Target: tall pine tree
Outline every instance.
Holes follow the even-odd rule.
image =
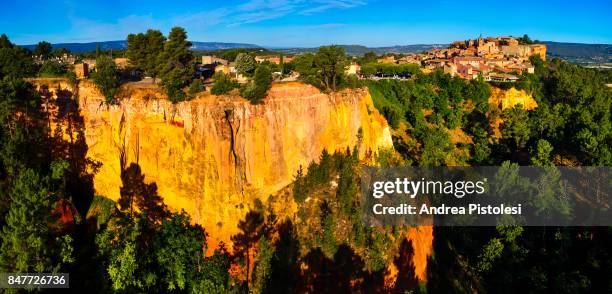
[[[162,80],[162,85],[169,99],[174,103],[186,100],[187,96],[183,89],[189,85],[194,76],[194,69],[192,63],[193,55],[190,49],[192,44],[187,39],[187,35],[184,29],[179,27],[173,27],[169,35],[168,40],[164,45],[164,49],[160,56],[159,70],[159,74]]]

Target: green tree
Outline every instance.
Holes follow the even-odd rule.
[[[252,55],[247,53],[238,53],[235,59],[235,61],[236,65],[235,65],[237,72],[246,76],[252,76],[255,71],[257,67],[257,63]]]
[[[195,72],[192,63],[193,59],[193,55],[190,49],[192,44],[187,39],[187,34],[183,28],[177,27],[173,27],[169,35],[167,41],[164,45],[164,49],[160,56],[159,73],[162,80],[161,84],[172,103],[175,103],[186,100],[187,96],[183,89],[189,85],[193,79]]]
[[[164,49],[164,43],[166,39],[160,31],[149,29],[146,33],[132,34],[128,35],[128,46],[126,54],[132,65],[138,69],[144,71],[144,73],[152,77],[154,83],[159,71],[159,56]]]
[[[314,57],[314,62],[318,70],[322,83],[327,91],[336,91],[338,85],[343,76],[346,64],[346,58],[344,48],[334,45],[330,46],[321,46]]]
[[[216,251],[213,256],[204,259],[204,254],[206,247],[206,233],[201,226],[192,224],[188,215],[183,211],[176,213],[170,213],[155,222],[150,222],[147,218],[147,211],[136,212],[132,218],[120,212],[114,215],[103,230],[96,237],[96,243],[100,257],[105,261],[106,272],[111,283],[112,290],[117,291],[159,293],[175,292],[216,293],[207,291],[214,289],[221,291],[227,286],[228,277],[229,261],[227,252],[221,247],[222,252]]]
[[[197,94],[205,90],[205,89],[204,85],[201,80],[197,79],[196,79],[194,80],[193,80],[189,87],[188,92],[188,94],[190,98],[194,98]]]
[[[475,104],[484,104],[488,103],[488,99],[491,95],[491,86],[487,83],[481,79],[475,79],[470,81],[468,85],[464,88],[463,92],[463,96],[467,98],[472,100]]]
[[[508,254],[508,252],[515,252],[520,254],[524,254],[524,250],[517,244],[517,238],[521,236],[524,230],[521,226],[498,226],[496,228],[499,235],[498,237],[491,238],[483,248],[477,259],[476,270],[482,273],[490,272],[495,267],[495,263],[501,259],[504,253]]]
[[[142,226],[139,218],[129,219],[116,216],[107,222],[107,227],[96,235],[96,244],[100,255],[106,262],[105,267],[107,276],[111,284],[111,288],[115,291],[139,290],[142,291],[153,286],[157,277],[154,273],[148,270],[151,260],[144,250],[147,247],[142,247],[138,245],[139,239],[142,238]]]
[[[522,108],[522,105],[518,105],[513,108],[502,111],[502,119],[503,123],[501,126],[501,131],[503,139],[509,140],[513,143],[509,146],[511,151],[515,152],[525,147],[527,142],[531,136],[531,129],[529,123],[529,117],[527,111]]]
[[[198,267],[199,272],[197,277],[191,288],[191,293],[219,294],[228,293],[229,291],[229,287],[228,283],[230,279],[229,273],[231,256],[227,251],[224,244],[222,242],[219,247],[215,250],[213,255],[205,258],[204,262]]]
[[[43,77],[54,77],[61,76],[66,74],[68,70],[65,64],[59,61],[53,60],[48,60],[44,62],[39,71],[39,75]]]
[[[118,91],[119,83],[119,79],[116,65],[112,58],[103,55],[96,59],[96,72],[92,76],[93,81],[105,98],[107,105],[118,103],[117,102],[115,97]]]
[[[253,81],[242,88],[241,93],[242,96],[247,99],[253,104],[257,104],[261,102],[270,88],[272,81],[272,75],[270,69],[265,65],[261,65],[256,68]]]
[[[298,56],[292,60],[291,64],[299,74],[299,79],[304,82],[312,85],[318,88],[323,89],[314,60],[315,60],[315,54],[309,53],[298,55]]]
[[[52,45],[48,42],[44,41],[40,41],[36,46],[33,52],[34,56],[38,56],[44,60],[48,59],[51,56],[52,52]]]
[[[448,133],[444,130],[440,128],[426,129],[423,139],[423,148],[420,163],[421,166],[444,166],[450,154],[454,147],[451,142]]]
[[[147,54],[147,41],[145,36],[142,32],[138,34],[129,34],[127,38],[127,45],[126,56],[129,60],[131,65],[137,69],[142,70],[146,70]]]
[[[253,280],[252,293],[269,293],[269,286],[271,275],[272,268],[271,267],[272,260],[274,256],[274,249],[270,243],[263,235],[258,242],[257,257],[257,262],[254,267],[253,272]]]
[[[154,241],[154,253],[158,270],[161,274],[161,283],[168,291],[188,289],[191,283],[195,282],[197,276],[200,271],[199,266],[204,260],[204,252],[203,248],[206,243],[206,234],[203,228],[198,225],[194,225],[190,224],[190,217],[183,211],[180,213],[174,214],[168,219],[163,220]]]
[[[488,143],[488,141],[485,137],[485,139],[481,139],[475,142],[474,146],[473,155],[472,159],[474,163],[481,165],[482,165],[488,161],[491,151],[491,149]]]
[[[400,116],[398,112],[393,108],[386,106],[385,105],[382,109],[382,113],[385,118],[390,126],[394,129],[397,129],[399,126],[401,117]]]
[[[517,39],[519,42],[519,44],[532,44],[534,43],[527,34],[525,34],[521,37],[517,38]]]
[[[279,59],[280,57],[279,64],[279,70],[283,76],[290,73],[290,66],[287,66],[286,62],[285,64],[285,59],[283,54],[280,54]]]
[[[7,35],[6,34],[2,34],[1,36],[0,34],[0,48],[8,48],[13,46],[13,45],[10,41]]]
[[[50,226],[54,219],[50,216],[56,196],[48,190],[48,178],[42,177],[32,169],[26,169],[20,173],[13,186],[10,193],[11,205],[5,220],[6,224],[2,228],[0,260],[0,269],[4,272],[53,272],[59,270],[60,264],[52,245],[53,239],[51,235]]]
[[[336,253],[338,249],[338,245],[335,234],[336,229],[336,222],[332,214],[326,214],[321,221],[322,231],[322,235],[318,238],[320,238],[320,247],[327,257],[332,258]]]
[[[216,95],[225,95],[229,93],[233,89],[239,88],[239,84],[226,74],[222,72],[217,72],[213,77],[214,83],[211,89],[211,94]]]
[[[297,203],[301,203],[305,200],[306,196],[305,178],[302,165],[300,165],[298,171],[297,171],[294,179],[293,188],[293,193],[294,199]]]
[[[60,57],[61,57],[65,54],[68,55],[72,53],[67,49],[63,47],[56,49],[53,51],[53,55]]]
[[[148,29],[145,35],[146,41],[146,54],[147,58],[144,63],[144,67],[145,73],[152,77],[154,84],[156,78],[159,74],[159,56],[164,49],[164,44],[166,40],[165,36],[158,30]]]
[[[359,60],[360,64],[363,65],[370,63],[374,63],[377,62],[377,56],[375,52],[369,51],[370,52],[365,53],[363,57]]]
[[[28,50],[16,45],[12,44],[6,35],[2,34],[0,37],[0,78],[10,75],[16,77],[26,77],[31,76],[35,73],[34,64],[30,53]]]
[[[45,119],[40,107],[42,101],[41,97],[31,84],[18,77],[8,76],[0,81],[0,172],[2,176],[0,184],[5,183],[10,185],[10,180],[18,174],[23,169],[30,167],[36,170],[47,164],[44,147],[48,145],[43,141],[48,134],[44,124],[37,123]],[[0,196],[9,197],[10,186],[4,186],[0,186]],[[6,202],[0,201],[0,207],[11,202],[5,198]],[[28,115],[16,115],[19,113]]]
[[[532,152],[531,163],[536,166],[550,166],[554,165],[552,161],[551,155],[553,148],[551,144],[547,141],[543,139],[539,139],[537,143],[536,149]]]

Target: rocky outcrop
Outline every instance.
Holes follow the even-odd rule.
[[[532,96],[523,90],[518,90],[513,87],[507,90],[505,90],[498,88],[492,87],[492,93],[489,99],[489,103],[497,105],[500,109],[504,110],[515,106],[521,104],[525,110],[532,110],[538,107],[537,103]]]
[[[322,93],[312,86],[296,83],[275,84],[263,104],[253,105],[238,96],[216,96],[205,94],[193,100],[172,105],[155,86],[129,85],[121,89],[121,103],[109,107],[103,104],[103,98],[88,81],[81,81],[78,91],[80,112],[84,119],[88,156],[102,164],[95,176],[94,185],[95,193],[115,200],[119,198],[121,164],[119,155],[124,154],[127,163],[136,162],[141,166],[146,182],[156,182],[159,193],[170,208],[176,210],[184,209],[197,223],[204,225],[212,240],[229,242],[229,237],[237,232],[237,223],[253,205],[256,198],[264,202],[268,196],[290,183],[299,167],[318,159],[323,150],[342,150],[358,145],[362,157],[368,152],[393,146],[386,120],[376,111],[366,90],[353,90],[330,94]],[[70,87],[64,82],[55,81],[48,84],[49,89]]]

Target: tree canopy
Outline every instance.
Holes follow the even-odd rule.
[[[126,54],[130,61],[131,65],[155,79],[159,72],[159,56],[163,50],[166,39],[160,31],[149,29],[146,33],[130,34],[127,36],[128,46]]]
[[[118,92],[119,83],[119,79],[116,65],[113,59],[108,56],[102,55],[96,59],[96,71],[93,75],[92,79],[94,83],[103,95],[107,104],[116,104],[116,96]]]
[[[190,49],[192,44],[187,39],[187,32],[182,28],[178,27],[174,27],[171,31],[160,55],[158,68],[160,76],[162,80],[162,85],[171,102],[175,103],[186,100],[188,97],[183,89],[189,86],[194,77],[193,55]]]
[[[48,59],[52,54],[52,45],[48,42],[44,41],[40,41],[36,46],[33,52],[33,54],[42,58],[43,59]]]
[[[236,65],[235,66],[238,73],[244,75],[249,76],[253,75],[257,67],[257,63],[252,55],[247,53],[242,53],[242,52],[237,54],[235,61]]]

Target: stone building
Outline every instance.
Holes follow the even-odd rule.
[[[87,78],[89,73],[88,70],[88,64],[86,63],[78,63],[80,64],[75,64],[74,66],[76,77],[79,79]]]

